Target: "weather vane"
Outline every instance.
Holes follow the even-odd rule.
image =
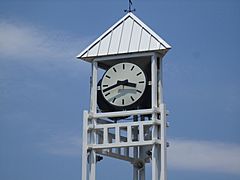
[[[132,0],[129,0],[129,5],[128,9],[124,10],[124,12],[133,12],[137,10],[135,9],[136,8],[132,9],[132,3],[133,5]]]

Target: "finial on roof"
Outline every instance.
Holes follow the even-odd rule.
[[[132,7],[132,3],[133,5],[132,0],[129,0],[129,5],[128,9],[124,10],[124,12],[129,12],[127,13],[136,11],[135,7],[133,10]]]

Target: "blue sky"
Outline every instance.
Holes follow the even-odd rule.
[[[7,180],[50,180],[54,179],[63,180],[79,180],[81,176],[81,147],[82,111],[89,108],[89,81],[90,64],[76,60],[76,55],[124,15],[123,9],[127,9],[127,1],[93,0],[86,1],[80,0],[52,0],[46,1],[27,0],[23,1],[11,0],[1,0],[0,5],[0,172],[0,179]],[[150,1],[135,0],[136,15],[172,46],[164,60],[164,98],[170,113],[169,120],[171,126],[168,130],[168,137],[170,144],[168,151],[168,172],[169,180],[198,180],[202,179],[221,180],[240,180],[240,123],[239,118],[240,96],[240,45],[240,2],[236,0],[154,0]],[[98,180],[110,180],[131,179],[131,166],[127,163],[114,161],[107,158],[98,165]]]

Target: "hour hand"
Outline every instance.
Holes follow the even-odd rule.
[[[127,83],[123,85],[131,87],[136,87],[136,84],[134,83],[127,82]]]
[[[136,87],[136,84],[134,83],[127,82],[129,81],[127,80],[122,81],[118,80],[117,83],[103,90],[103,92],[109,91],[110,90],[118,86],[122,85],[132,87]]]

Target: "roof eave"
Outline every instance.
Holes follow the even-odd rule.
[[[162,55],[162,57],[166,55],[165,54],[171,49],[171,46],[168,46],[168,48],[151,51],[135,52],[128,53],[114,54],[110,55],[96,56],[90,56],[84,57],[79,55],[78,54],[77,59],[82,60],[87,62],[91,62],[90,63],[95,59],[100,57],[102,58],[111,56],[115,56],[117,60],[118,56],[126,55],[129,54],[129,55],[133,54],[137,54],[138,53],[140,58],[141,54],[140,53],[144,54],[142,56],[146,56],[144,55],[146,52],[154,52],[158,53]]]

